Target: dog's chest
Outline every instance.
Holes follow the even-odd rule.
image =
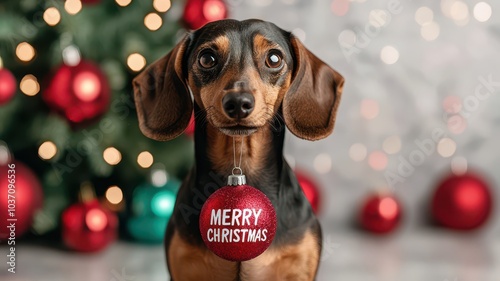
[[[243,262],[231,262],[220,258],[205,248],[194,246],[184,241],[177,232],[173,235],[168,252],[168,263],[173,280],[188,281],[192,280],[201,281],[217,280],[220,281],[236,281],[288,280],[309,281],[314,279],[315,273],[319,260],[319,248],[317,239],[309,231],[299,243],[280,247],[271,247],[257,258]]]

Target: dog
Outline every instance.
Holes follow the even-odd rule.
[[[165,245],[167,265],[172,281],[210,281],[315,280],[321,254],[322,237],[320,225],[292,170],[283,157],[285,126],[297,137],[311,141],[326,138],[333,130],[344,82],[343,77],[313,54],[293,35],[269,22],[252,19],[243,21],[231,20],[216,21],[188,34],[167,55],[150,65],[133,80],[134,94],[140,128],[144,135],[155,140],[166,141],[181,135],[188,125],[193,111],[195,116],[195,163],[180,187],[173,213],[166,230]],[[205,248],[199,229],[199,213],[206,198],[225,183],[221,179],[227,177],[233,167],[233,136],[239,140],[242,136],[243,161],[241,167],[245,173],[248,184],[257,188],[267,195],[276,210],[278,221],[277,231],[271,246],[257,258],[241,262],[226,261]]]

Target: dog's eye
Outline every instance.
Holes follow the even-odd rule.
[[[282,58],[281,54],[277,51],[273,50],[268,53],[266,60],[266,65],[270,68],[279,68],[282,64]]]
[[[214,53],[210,51],[205,51],[207,52],[202,53],[199,58],[199,62],[200,66],[206,69],[208,69],[214,67],[217,63],[216,57]]]

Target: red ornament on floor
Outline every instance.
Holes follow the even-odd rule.
[[[78,65],[74,66],[62,65],[55,73],[52,77],[46,89],[43,93],[43,98],[49,107],[66,118],[72,126],[78,126],[86,124],[96,120],[107,111],[110,101],[110,89],[107,81],[104,75],[98,67],[92,63],[85,61],[81,61]]]
[[[234,261],[244,261],[252,259],[263,253],[273,241],[277,226],[277,218],[275,210],[272,204],[265,194],[253,187],[245,184],[243,180],[237,184],[226,186],[219,189],[210,196],[203,206],[200,214],[199,223],[202,238],[207,248],[223,259]]]
[[[318,188],[316,184],[308,177],[304,174],[300,172],[296,171],[295,173],[298,181],[306,197],[310,203],[313,211],[316,214],[318,214],[320,207],[320,193]]]
[[[492,197],[489,186],[479,175],[471,173],[467,173],[462,175],[451,175],[440,182],[432,198],[432,214],[435,220],[443,226],[458,230],[470,230],[475,229],[483,225],[490,216],[492,208]]]
[[[218,0],[188,0],[185,6],[184,12],[182,18],[185,25],[190,29],[194,30],[200,28],[206,24],[213,21],[221,20],[227,18],[227,7],[224,1]]]
[[[8,227],[13,222],[8,219],[15,219],[15,230],[16,237],[19,237],[30,229],[36,211],[42,208],[43,204],[43,192],[39,180],[29,167],[18,161],[0,166],[0,236],[9,237],[10,229]],[[14,203],[8,202],[15,197],[15,208],[13,205]]]
[[[6,103],[12,99],[16,91],[17,85],[16,79],[10,71],[6,69],[0,68],[0,105],[2,105]]]
[[[116,240],[117,234],[118,220],[115,214],[101,206],[98,200],[94,199],[88,202],[78,203],[71,206],[64,211],[62,217],[62,235],[64,243],[70,249],[80,252],[96,252],[105,248]]]
[[[390,195],[375,194],[366,198],[361,208],[360,217],[359,215],[360,222],[363,228],[371,232],[381,234],[392,232],[399,224],[402,211],[400,204],[394,196]]]

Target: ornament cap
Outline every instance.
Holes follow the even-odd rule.
[[[231,186],[235,186],[242,185],[246,184],[246,179],[245,175],[241,174],[235,175],[234,174],[228,176],[228,185]]]

